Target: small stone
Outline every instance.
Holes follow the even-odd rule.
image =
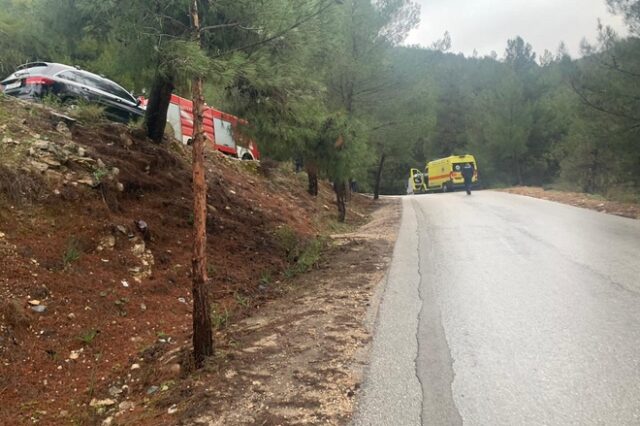
[[[124,186],[121,182],[117,182],[116,185],[116,189],[117,187],[118,192],[124,192]]]
[[[136,370],[141,368],[140,364],[135,363],[135,365],[134,363],[131,367],[131,370]]]
[[[38,300],[36,299],[32,299],[28,301],[29,304],[33,306],[37,306],[41,304],[42,303]]]
[[[116,228],[118,231],[119,232],[124,235],[128,235],[128,232],[126,228],[122,225],[117,225]]]
[[[151,395],[157,393],[159,389],[159,387],[157,386],[152,386],[148,388],[146,392],[147,395]]]
[[[61,166],[62,165],[59,161],[54,158],[49,156],[44,156],[46,157],[41,157],[41,161],[51,167],[57,168]]]
[[[100,245],[104,248],[111,249],[115,247],[116,243],[116,238],[112,235],[108,235],[101,240]]]
[[[86,177],[76,181],[77,184],[81,184],[93,187],[95,184],[92,178],[88,177]]]
[[[30,166],[34,168],[37,171],[41,172],[45,172],[49,167],[48,165],[42,162],[36,161],[35,160],[30,162]]]
[[[175,414],[178,410],[177,405],[175,405],[175,404],[170,407],[169,406],[168,411],[167,409],[168,414]]]
[[[122,280],[121,283],[123,287],[127,288],[131,285],[125,280]]]
[[[181,297],[177,299],[179,300],[178,301],[181,303],[186,303],[186,299],[182,297]]]
[[[111,425],[113,421],[113,417],[111,416],[109,417],[108,417],[102,422],[102,426],[109,426]]]
[[[67,316],[68,319],[72,320],[76,318],[76,315],[73,313],[69,313]]]
[[[40,313],[44,313],[46,310],[47,309],[46,306],[42,305],[37,305],[39,306],[32,306],[31,309],[35,312]]]
[[[140,307],[142,311],[146,311],[147,310],[147,306],[143,303],[141,303]]]
[[[65,136],[65,137],[69,138],[73,137],[72,136],[71,132],[66,124],[62,121],[61,121],[57,123],[56,129],[57,131]]]
[[[61,410],[59,414],[60,417],[67,417],[69,414],[70,413],[66,410]]]
[[[124,401],[120,403],[118,407],[120,411],[134,410],[135,405],[133,402],[129,401]]]
[[[77,154],[78,152],[78,156],[83,157],[86,155],[86,150],[84,148],[80,147],[78,147]]]
[[[140,242],[140,243],[135,244],[133,248],[132,247],[132,252],[134,255],[139,257],[143,255],[146,249],[146,246],[144,242]]]
[[[92,407],[107,407],[112,406],[116,404],[116,401],[112,399],[97,400],[96,398],[92,399],[89,405]]]
[[[104,169],[106,165],[105,164],[101,159],[97,159],[97,166],[102,169]]]
[[[120,172],[120,169],[116,167],[114,167],[113,169],[112,167],[111,174],[114,176],[118,176]]]
[[[108,391],[111,396],[116,397],[121,394],[122,394],[123,391],[122,388],[115,386],[113,386],[109,388],[109,391]]]
[[[77,360],[79,358],[80,354],[81,351],[72,351],[69,356],[69,359],[73,360]]]

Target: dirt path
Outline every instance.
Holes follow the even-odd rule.
[[[368,312],[374,311],[377,303],[376,291],[380,286],[390,260],[400,215],[400,205],[394,200],[387,200],[373,215],[373,220],[353,234],[332,235],[332,246],[320,269],[300,277],[292,283],[294,290],[285,298],[266,304],[258,314],[232,327],[228,332],[228,345],[219,348],[219,356],[225,360],[218,364],[220,381],[216,383],[200,383],[202,393],[191,398],[192,407],[185,407],[183,424],[230,425],[250,424],[269,425],[294,424],[346,424],[352,414],[355,397],[360,386],[366,351],[371,338],[366,324]]]

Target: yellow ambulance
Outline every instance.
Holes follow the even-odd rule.
[[[424,175],[424,179],[428,191],[438,191],[447,192],[464,187],[464,180],[461,172],[463,167],[467,164],[471,164],[474,169],[474,173],[472,183],[474,186],[478,184],[478,170],[476,161],[473,155],[456,155],[432,161],[427,164]]]

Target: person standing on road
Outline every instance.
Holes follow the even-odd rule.
[[[462,172],[461,172],[464,180],[464,184],[467,195],[471,195],[471,189],[472,181],[474,173],[474,168],[472,164],[468,163],[463,166]]]

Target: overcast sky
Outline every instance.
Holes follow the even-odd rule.
[[[537,54],[542,54],[546,48],[555,54],[561,41],[565,42],[572,55],[579,55],[580,42],[585,37],[593,41],[597,33],[597,21],[600,17],[604,23],[612,26],[620,32],[624,32],[624,25],[621,18],[610,14],[607,9],[605,0],[413,0],[421,5],[421,25],[411,33],[406,43],[428,46],[438,39],[448,30],[452,39],[452,51],[471,55],[475,48],[483,56],[495,50],[502,58],[507,40],[519,35],[532,45]]]

